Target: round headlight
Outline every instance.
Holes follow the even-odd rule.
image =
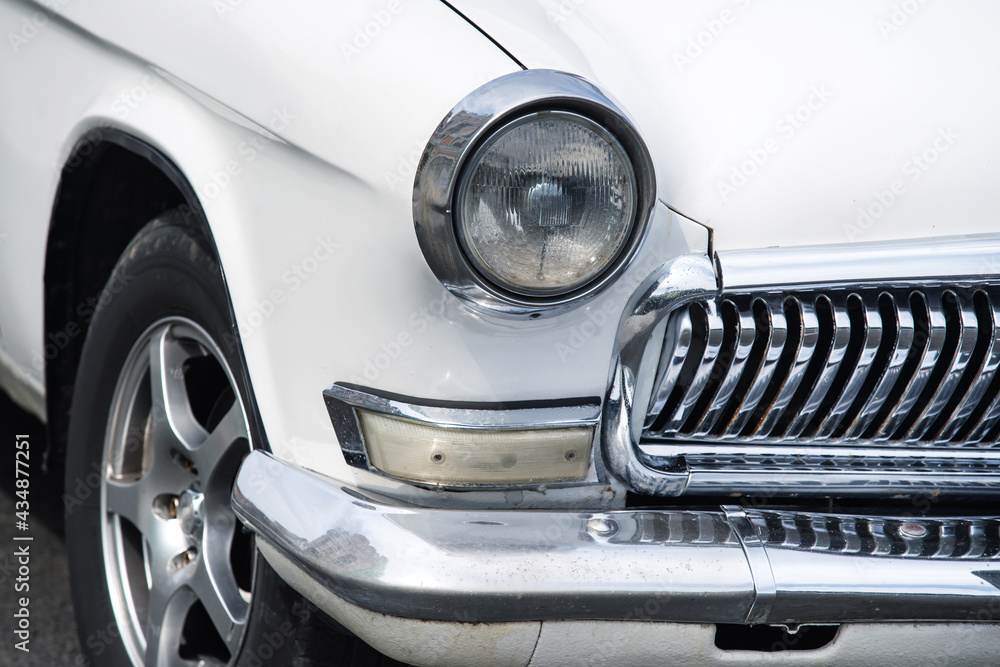
[[[420,249],[441,285],[468,305],[490,315],[536,318],[575,307],[600,293],[625,271],[639,250],[657,198],[655,176],[649,150],[624,111],[592,84],[576,75],[550,70],[520,70],[487,82],[460,101],[433,132],[417,165],[413,190],[413,221]]]
[[[470,263],[485,279],[515,294],[543,297],[566,293],[586,286],[613,265],[629,241],[635,219],[638,198],[636,180],[631,161],[619,141],[598,124],[578,114],[556,111],[534,113],[514,120],[495,132],[478,148],[465,167],[455,202],[457,236]]]

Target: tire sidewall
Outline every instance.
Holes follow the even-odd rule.
[[[123,253],[104,289],[98,296],[78,368],[71,407],[64,501],[66,517],[66,536],[72,593],[80,641],[86,660],[76,664],[130,665],[115,617],[104,560],[101,503],[102,464],[110,411],[121,371],[135,343],[153,324],[166,317],[184,317],[200,325],[218,345],[233,375],[248,416],[250,391],[242,368],[223,278],[217,262],[178,223],[177,215],[168,214],[147,224]]]

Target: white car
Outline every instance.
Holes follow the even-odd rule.
[[[1000,237],[999,10],[995,3],[727,1],[715,3],[593,0],[143,1],[0,0],[0,84],[0,387],[48,423],[48,464],[65,473],[67,543],[80,642],[88,664],[651,665],[994,664],[1000,644]]]

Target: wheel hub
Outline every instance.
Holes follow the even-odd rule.
[[[195,488],[188,488],[179,496],[177,508],[177,517],[184,532],[200,543],[201,534],[204,523],[204,494]]]

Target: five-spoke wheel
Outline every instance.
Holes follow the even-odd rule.
[[[144,657],[145,664],[173,664],[185,658],[224,662],[238,650],[249,607],[252,549],[240,532],[228,501],[235,473],[249,446],[247,419],[236,393],[232,374],[216,344],[200,326],[189,320],[175,317],[158,321],[136,342],[123,367],[113,401],[105,451],[103,491],[105,563],[117,617],[129,619],[124,637],[131,655]],[[194,628],[190,619],[207,616],[211,627]],[[196,643],[194,633],[204,646],[185,651],[179,649]]]
[[[191,231],[168,216],[145,226],[118,260],[89,328],[76,375],[67,456],[67,537],[73,594],[82,646],[94,664],[132,664],[137,666],[237,664],[251,617],[252,590],[257,567],[254,544],[231,510],[230,499],[238,468],[255,443],[250,417],[250,389],[235,340],[225,286],[219,266]]]

